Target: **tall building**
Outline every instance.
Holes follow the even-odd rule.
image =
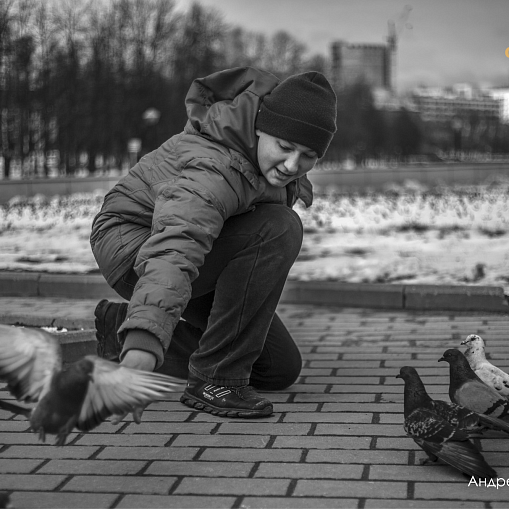
[[[500,117],[500,121],[505,124],[509,124],[509,87],[504,87],[502,88],[493,88],[488,90],[487,93],[492,97],[499,100],[500,107],[499,112]]]
[[[395,46],[389,41],[389,45],[377,44],[347,44],[345,41],[339,40],[332,43],[331,48],[331,67],[332,81],[333,85],[337,90],[353,84],[359,81],[363,81],[374,88],[381,88],[389,90],[393,90],[394,84],[394,70],[393,61],[395,57]]]

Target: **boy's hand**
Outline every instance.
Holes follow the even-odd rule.
[[[156,357],[150,353],[142,350],[130,349],[126,354],[121,363],[121,365],[129,368],[148,371],[153,371],[156,365]],[[145,407],[136,407],[133,412],[133,418],[135,423],[140,424],[142,415]],[[127,412],[121,415],[113,415],[111,420],[112,424],[117,425],[127,416],[129,412]]]

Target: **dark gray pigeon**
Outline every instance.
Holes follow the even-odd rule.
[[[25,403],[35,403],[32,409],[0,400],[0,407],[28,417],[33,430],[43,442],[47,433],[57,435],[56,445],[63,446],[68,436],[75,427],[81,431],[88,431],[96,427],[112,415],[121,415],[131,412],[136,416],[139,409],[156,400],[164,399],[171,393],[183,388],[182,381],[162,374],[130,369],[92,355],[87,356],[64,368],[62,364],[61,347],[55,336],[40,329],[13,327],[0,324],[0,380],[5,381],[10,392],[18,400]]]
[[[401,378],[405,381],[404,396],[404,428],[406,432],[426,453],[431,461],[435,462],[438,458],[467,475],[485,479],[497,477],[497,473],[486,461],[479,451],[469,439],[469,428],[479,427],[479,416],[457,405],[449,405],[448,403],[430,398],[417,372],[413,367],[405,366],[400,369],[400,373],[396,378]]]

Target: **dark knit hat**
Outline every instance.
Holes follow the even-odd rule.
[[[255,127],[272,136],[307,146],[317,152],[319,158],[323,156],[327,149],[336,130],[336,96],[330,84],[322,73],[316,72],[306,72],[288,78],[275,87],[271,93],[264,98],[255,123]]]

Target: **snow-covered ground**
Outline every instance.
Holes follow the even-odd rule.
[[[403,188],[393,188],[381,194],[317,197],[309,210],[297,203],[296,210],[303,220],[305,235],[301,253],[288,278],[296,280],[324,280],[328,281],[433,284],[469,284],[503,286],[509,292],[509,182],[500,181],[488,187],[426,189],[410,183]],[[15,270],[78,273],[97,272],[98,268],[91,252],[88,241],[92,220],[102,204],[102,195],[98,193],[53,198],[49,201],[40,195],[28,201],[14,198],[8,206],[0,207],[0,270]]]

